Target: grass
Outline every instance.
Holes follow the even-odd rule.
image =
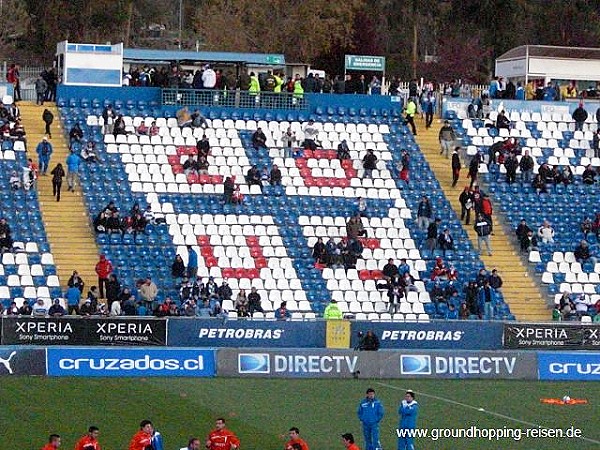
[[[546,427],[580,427],[585,437],[599,442],[600,383],[564,383],[509,381],[454,380],[325,380],[211,379],[126,378],[108,379],[5,377],[0,385],[0,420],[3,430],[0,434],[0,449],[36,450],[42,447],[49,433],[56,432],[63,436],[62,448],[73,449],[76,439],[92,424],[100,427],[102,450],[125,450],[141,419],[150,418],[164,435],[165,450],[184,448],[189,436],[194,435],[204,440],[217,417],[223,416],[241,439],[243,450],[282,450],[283,435],[290,426],[298,426],[312,450],[342,449],[340,433],[352,432],[363,450],[362,434],[356,415],[356,408],[367,387],[373,386],[386,408],[386,416],[381,426],[382,444],[386,450],[396,449],[395,427],[398,421],[397,408],[406,388],[415,390],[421,407],[419,421],[420,428],[467,428],[475,424],[478,428],[529,427],[525,422]],[[482,439],[461,440],[443,439],[436,441],[417,439],[417,449],[526,449],[545,450],[571,448],[582,450],[600,448],[600,444],[588,441],[560,439],[534,439],[490,441]],[[591,404],[578,406],[556,406],[540,404],[540,397],[561,397],[566,394],[574,398],[588,398]]]

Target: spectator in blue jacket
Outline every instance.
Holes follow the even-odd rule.
[[[74,191],[74,186],[79,169],[80,163],[82,158],[72,150],[71,150],[69,155],[66,160],[67,170],[67,177],[68,191]]]
[[[194,280],[196,279],[198,268],[198,253],[194,250],[192,246],[188,246],[188,258],[187,275],[189,279]]]
[[[289,310],[287,308],[287,302],[283,301],[284,302],[281,302],[280,306],[275,312],[275,319],[278,320],[284,320],[282,321],[288,320],[291,318],[291,314]]]
[[[427,196],[423,196],[421,200],[418,205],[417,218],[417,224],[418,228],[425,232],[428,228],[432,217],[432,210],[431,205]]]
[[[419,410],[419,406],[415,399],[415,393],[411,390],[407,390],[405,396],[405,397],[402,401],[398,411],[400,418],[398,433],[398,450],[414,450],[414,437],[408,434],[417,428],[416,424]]]
[[[69,287],[65,295],[67,301],[68,311],[69,314],[74,314],[79,315],[79,305],[81,298],[81,293],[80,288],[74,285]]]
[[[422,110],[425,115],[426,129],[430,128],[432,124],[435,110],[435,102],[436,104],[435,97],[429,91],[425,97],[424,95],[421,101],[421,106]]]
[[[376,450],[382,448],[379,438],[379,424],[384,415],[384,408],[380,400],[375,397],[375,390],[372,388],[368,388],[366,392],[366,396],[359,404],[357,411],[358,417],[362,424],[366,450]]]
[[[483,286],[479,290],[478,295],[479,311],[483,313],[484,319],[488,320],[492,320],[494,317],[494,300],[496,295],[494,289],[490,285],[489,280],[485,280]]]
[[[39,169],[42,175],[46,175],[50,162],[50,158],[53,151],[53,148],[50,142],[48,142],[48,137],[44,136],[42,141],[37,145],[36,150],[37,155],[38,153],[39,163]]]

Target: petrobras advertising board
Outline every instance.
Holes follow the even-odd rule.
[[[213,349],[168,349],[146,348],[57,348],[48,348],[48,376],[110,377],[212,377],[216,375],[215,353]]]
[[[538,352],[538,363],[539,379],[553,381],[565,380],[570,381],[600,381],[600,353],[588,352]]]
[[[217,354],[217,372],[219,376],[306,378],[354,378],[358,379],[387,378],[472,378],[501,379],[537,379],[537,362],[535,353],[523,352],[440,351],[425,351],[421,352],[329,350],[290,349],[279,351],[250,351],[246,349],[218,349]]]
[[[63,317],[59,318],[8,317],[2,319],[2,344],[7,345],[23,344],[28,345],[87,345],[162,346],[166,345],[166,320],[158,319],[120,318],[116,319],[100,318]]]
[[[514,352],[448,351],[446,352],[400,352],[399,357],[399,369],[401,377],[420,378],[467,378],[490,379],[537,379],[536,362],[536,355],[528,352]]]
[[[46,349],[37,349],[17,347],[0,347],[0,376],[25,375],[46,375]]]
[[[381,349],[433,349],[490,350],[502,348],[502,323],[455,321],[424,323],[414,323],[370,322],[358,321],[353,323],[352,330],[352,340],[351,344],[353,348],[359,346],[361,337],[369,330],[373,331],[379,339]]]
[[[168,346],[201,347],[244,347],[267,348],[325,348],[325,322],[321,321],[309,322],[263,321],[254,321],[210,319],[188,319],[183,318],[168,320]]]

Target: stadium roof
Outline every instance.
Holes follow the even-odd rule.
[[[124,48],[123,58],[125,62],[167,63],[173,61],[205,62],[210,63],[214,62],[225,63],[231,63],[255,65],[285,66],[285,58],[283,54],[242,53],[228,52],[204,52],[182,51],[145,49]]]
[[[497,58],[499,61],[503,60],[516,58],[533,57],[569,59],[573,59],[600,60],[600,48],[570,47],[536,45],[525,45],[516,47],[506,52]]]
[[[600,81],[600,48],[567,47],[536,45],[525,45],[511,49],[496,59],[495,70],[496,76],[529,80],[527,79],[563,80]]]

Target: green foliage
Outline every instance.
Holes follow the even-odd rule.
[[[413,29],[417,31],[416,50],[420,76],[435,76],[438,81],[445,81],[456,76],[461,67],[467,68],[461,79],[484,81],[492,72],[495,58],[517,45],[536,44],[597,47],[600,40],[600,0],[348,0],[341,2],[326,0],[307,0],[291,3],[285,0],[204,0],[200,2],[182,0],[184,49],[193,47],[195,42],[202,42],[202,50],[284,53],[289,61],[309,63],[336,72],[342,67],[344,53],[385,55],[388,62],[388,75],[400,75],[404,80],[412,75],[414,42]],[[21,55],[33,53],[48,60],[53,56],[56,42],[63,39],[86,42],[119,42],[128,39],[131,46],[151,45],[160,48],[171,47],[178,28],[179,2],[160,2],[156,0],[43,0],[4,0],[0,23],[0,49],[4,55],[14,54],[19,47]],[[170,41],[144,40],[144,29],[151,23],[164,24]],[[437,63],[423,64],[426,56],[436,57]]]
[[[194,23],[194,28],[202,38],[208,50],[265,52],[270,53],[285,53],[289,60],[296,62],[311,62],[318,54],[329,52],[335,44],[347,45],[351,43],[352,27],[355,11],[361,0],[350,0],[343,3],[326,0],[308,0],[292,3],[282,0],[265,0],[258,2],[247,0],[232,1],[224,0],[207,0],[197,7]]]
[[[26,13],[25,2],[21,0],[2,1],[2,10],[0,10],[0,53],[8,57],[13,55],[21,42],[25,40],[27,31],[29,24],[29,18]]]

